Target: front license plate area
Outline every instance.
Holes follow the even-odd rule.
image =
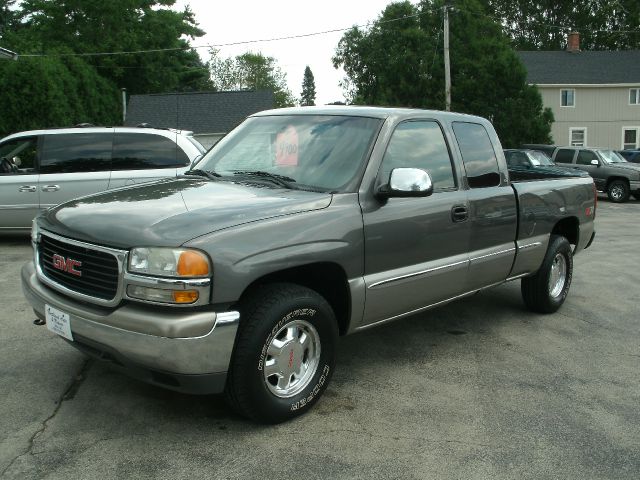
[[[53,332],[73,342],[73,340],[70,323],[70,318],[69,314],[48,305],[45,305],[45,310],[46,324],[48,329]]]

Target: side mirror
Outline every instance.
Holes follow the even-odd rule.
[[[592,159],[590,163],[591,163],[591,165],[595,166],[599,166],[600,164],[598,160],[596,159]]]
[[[425,170],[414,168],[395,168],[390,173],[388,183],[379,187],[376,194],[379,198],[402,197],[425,197],[433,194],[433,185],[431,177]]]

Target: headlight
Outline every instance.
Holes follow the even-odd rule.
[[[154,276],[173,277],[189,277],[193,278],[206,277],[210,276],[211,268],[208,257],[203,253],[197,250],[176,248],[135,248],[130,251],[128,269],[131,273],[135,273]]]

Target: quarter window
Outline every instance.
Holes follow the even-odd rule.
[[[391,139],[383,160],[380,177],[382,181],[386,182],[392,169],[404,167],[424,169],[430,174],[435,190],[451,189],[455,187],[454,176],[449,151],[440,126],[434,121],[409,121],[401,124],[396,128]]]
[[[566,107],[574,107],[575,105],[575,90],[573,89],[562,89],[561,92],[561,106]]]
[[[114,138],[113,155],[113,170],[159,169],[164,168],[184,166],[189,164],[189,160],[186,154],[171,140],[163,136],[152,134],[128,133],[116,133]]]
[[[105,171],[110,170],[112,142],[112,133],[103,133],[52,134],[45,135],[41,163],[40,172],[45,174]]]
[[[463,122],[453,122],[453,128],[455,136],[461,152],[469,186],[472,188],[480,188],[496,186],[500,185],[500,172],[496,156],[490,139],[484,127],[479,124]]]
[[[632,105],[640,105],[640,88],[631,88],[629,91],[629,104]]]

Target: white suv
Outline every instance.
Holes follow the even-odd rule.
[[[175,176],[182,173],[206,151],[188,132],[164,129],[116,127],[75,127],[71,128],[28,131],[12,134],[0,140],[0,234],[28,231],[32,220],[39,211],[77,197],[137,183]]]

